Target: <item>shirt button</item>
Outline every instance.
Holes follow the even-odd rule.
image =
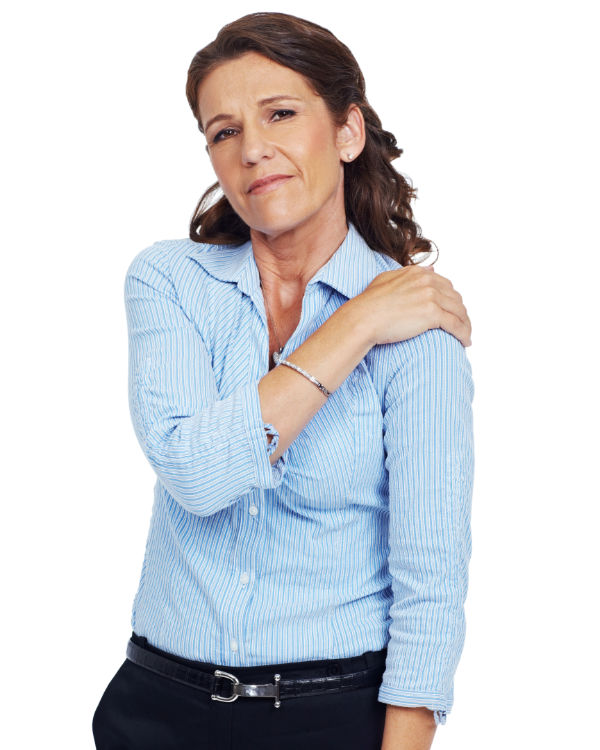
[[[232,651],[237,651],[238,649],[238,643],[236,639],[231,639],[231,647]]]
[[[247,584],[249,581],[249,577],[248,573],[245,572],[241,574],[240,581],[243,584]]]
[[[250,514],[254,516],[257,515],[258,511],[258,509],[255,505],[251,505],[249,509]]]

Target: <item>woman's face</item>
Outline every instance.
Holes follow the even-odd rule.
[[[342,153],[357,151],[356,146],[348,148],[346,126],[336,129],[323,99],[314,93],[304,78],[294,71],[256,53],[252,52],[221,64],[207,75],[199,89],[198,108],[207,141],[209,156],[221,188],[235,211],[249,227],[271,236],[297,227],[306,221],[330,221],[344,210]],[[250,189],[255,181],[278,175],[268,184]]]

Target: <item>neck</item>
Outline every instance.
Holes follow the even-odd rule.
[[[250,230],[253,252],[261,280],[262,287],[283,301],[283,297],[294,297],[304,290],[308,282],[314,275],[334,254],[345,238],[348,231],[345,213],[334,217],[327,217],[327,221],[308,222],[280,233],[268,234],[252,229]]]

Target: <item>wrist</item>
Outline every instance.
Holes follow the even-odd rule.
[[[374,327],[369,317],[365,312],[364,305],[359,300],[359,296],[350,299],[345,303],[339,307],[335,314],[344,320],[344,324],[353,337],[358,339],[363,345],[366,354],[371,348],[377,344],[375,334]]]

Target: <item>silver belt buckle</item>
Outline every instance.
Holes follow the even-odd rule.
[[[274,683],[264,684],[246,684],[240,683],[239,679],[234,675],[225,671],[216,669],[214,673],[215,677],[223,677],[232,681],[232,694],[228,697],[219,696],[215,694],[211,694],[211,699],[226,702],[233,702],[239,697],[273,697],[275,700],[275,708],[279,708],[281,704],[279,690],[280,674],[274,674]]]

